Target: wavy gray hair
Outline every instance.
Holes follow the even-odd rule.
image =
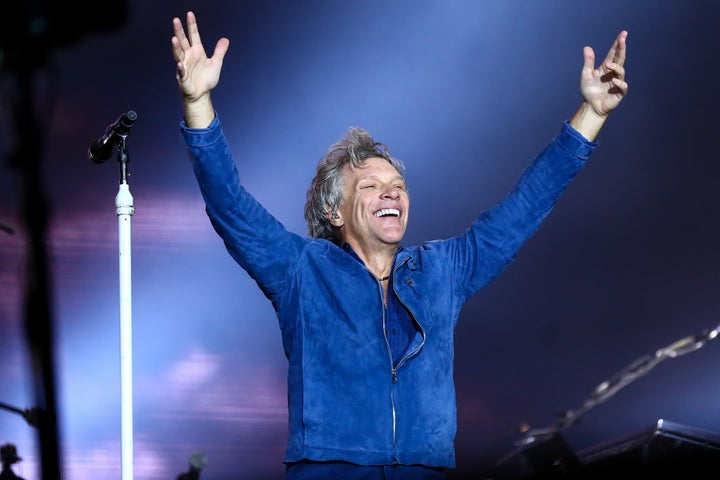
[[[334,215],[344,202],[343,190],[344,186],[344,166],[360,167],[367,158],[384,158],[404,176],[404,164],[399,160],[391,156],[388,147],[380,142],[376,142],[366,130],[358,127],[350,127],[342,138],[330,146],[317,165],[316,173],[307,191],[304,212],[309,235],[314,238],[325,238],[339,245],[341,240],[338,228],[331,224],[326,214]]]

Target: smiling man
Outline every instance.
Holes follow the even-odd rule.
[[[564,122],[557,136],[529,166],[507,197],[472,223],[462,235],[417,246],[402,245],[411,206],[401,162],[391,156],[388,148],[360,128],[350,127],[343,138],[329,147],[308,190],[305,209],[309,238],[290,232],[243,188],[209,94],[217,84],[230,40],[221,37],[211,58],[206,56],[193,12],[187,12],[187,35],[179,18],[173,19],[172,49],[184,112],[181,130],[210,220],[232,257],[255,280],[276,311],[288,363],[289,434],[285,456],[286,479],[441,479],[455,464],[456,407],[453,374],[453,332],[463,304],[509,265],[524,242],[533,234],[598,144],[594,141],[606,119],[624,97],[629,87],[625,81],[626,32],[620,32],[601,65],[596,68],[594,50],[585,46],[580,88],[584,100],[570,121]]]
[[[317,174],[309,190],[305,212],[306,219],[311,227],[309,233],[312,237],[325,238],[336,243],[349,245],[376,277],[385,280],[389,278],[394,257],[398,247],[404,236],[408,221],[409,201],[405,180],[402,174],[403,165],[391,156],[386,146],[376,142],[362,129],[351,127],[344,139],[331,146],[326,157],[319,165]],[[328,182],[331,190],[325,197],[322,182]],[[322,228],[326,221],[332,228]]]

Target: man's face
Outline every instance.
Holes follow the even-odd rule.
[[[390,245],[396,246],[401,242],[407,227],[409,208],[409,199],[404,178],[386,159],[373,157],[365,160],[360,168],[354,168],[348,165],[345,169],[344,203],[339,210],[340,219],[335,220],[337,225],[342,227],[341,231],[343,240],[351,244],[355,249],[386,248]]]

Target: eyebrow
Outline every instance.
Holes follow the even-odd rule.
[[[361,177],[359,177],[358,181],[360,181],[368,179],[379,179],[378,175],[370,174],[370,175],[366,175]],[[405,182],[405,178],[401,175],[399,174],[392,177],[392,180],[400,180],[404,182]]]

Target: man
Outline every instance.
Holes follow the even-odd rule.
[[[16,475],[12,469],[12,465],[21,461],[22,458],[18,456],[15,444],[7,443],[0,447],[0,461],[1,465],[0,476],[0,480],[23,480],[23,478]]]
[[[596,68],[594,50],[585,46],[581,81],[582,103],[570,121],[564,123],[558,136],[539,154],[504,201],[482,215],[460,236],[415,247],[402,246],[410,208],[402,164],[391,156],[387,147],[359,128],[349,128],[345,137],[329,148],[308,191],[305,214],[311,239],[289,232],[242,187],[209,93],[217,85],[229,41],[226,37],[217,42],[212,56],[207,58],[193,12],[186,13],[187,34],[179,17],[173,19],[172,51],[185,115],[180,127],[212,224],[234,259],[255,280],[276,311],[288,360],[289,435],[285,457],[287,479],[404,479],[441,479],[446,468],[455,467],[456,406],[453,379],[453,331],[463,303],[488,283],[513,259],[518,249],[537,228],[598,143],[594,141],[610,113],[618,106],[628,90],[624,67],[627,32],[620,32],[601,65]]]

